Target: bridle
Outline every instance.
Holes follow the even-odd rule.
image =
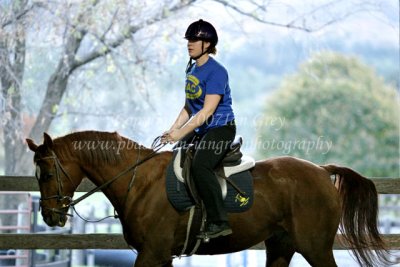
[[[166,145],[166,143],[161,143],[161,135],[153,141],[152,146],[153,151],[147,156],[141,160],[139,160],[139,152],[138,157],[135,163],[112,178],[105,183],[101,185],[96,187],[75,200],[73,200],[71,196],[63,195],[63,185],[60,174],[63,173],[68,179],[75,188],[77,187],[62,165],[59,159],[53,150],[51,150],[51,155],[36,160],[36,162],[46,159],[53,159],[56,174],[57,186],[57,195],[50,196],[45,198],[41,197],[40,202],[39,208],[47,209],[55,213],[67,216],[73,217],[73,215],[68,213],[63,210],[68,210],[71,206],[81,219],[84,219],[75,211],[75,205],[77,204],[91,195],[99,191],[108,186],[115,181],[127,173],[133,170],[134,175],[130,181],[129,188],[130,188],[136,173],[136,168],[142,164],[156,155],[158,151]],[[62,205],[62,210],[54,208],[50,208],[42,206],[42,201],[53,200],[51,199],[56,199],[58,203],[62,202],[66,200],[68,201]],[[39,178],[36,173],[36,177],[39,181]]]
[[[54,152],[55,151],[51,151],[51,156],[42,157],[35,162],[41,161],[47,159],[52,159],[54,160],[55,174],[57,182],[57,194],[55,195],[50,196],[46,197],[41,197],[39,201],[39,208],[47,209],[53,212],[63,215],[71,216],[72,217],[74,215],[66,213],[62,210],[54,208],[49,208],[42,205],[42,202],[45,201],[49,200],[56,199],[58,203],[63,202],[66,200],[68,201],[68,204],[63,204],[62,208],[64,209],[68,209],[73,201],[71,196],[67,196],[62,193],[63,189],[63,185],[60,174],[63,173],[73,185],[75,185],[74,184],[71,178],[66,171],[62,165],[60,161]],[[36,178],[39,182],[40,178],[36,173],[35,176]]]

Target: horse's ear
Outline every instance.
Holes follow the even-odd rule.
[[[52,149],[53,147],[53,141],[51,137],[46,133],[45,131],[43,135],[44,137],[44,144],[47,148]]]
[[[36,145],[34,141],[31,139],[27,138],[26,141],[30,150],[34,152],[36,152],[38,145]]]

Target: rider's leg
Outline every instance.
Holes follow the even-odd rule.
[[[197,149],[192,164],[192,172],[197,190],[204,203],[207,214],[207,229],[210,237],[214,237],[221,235],[218,233],[226,229],[230,230],[222,233],[223,234],[229,234],[231,231],[229,227],[227,214],[224,205],[220,186],[214,173],[214,170],[223,158],[229,149],[229,147],[235,136],[236,130],[234,125],[229,125],[211,129],[206,133],[197,145]]]

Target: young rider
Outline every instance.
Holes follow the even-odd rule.
[[[205,235],[209,238],[228,235],[232,233],[223,201],[220,186],[213,171],[223,158],[235,136],[236,130],[232,105],[231,89],[230,89],[227,70],[209,54],[216,54],[216,46],[218,42],[218,35],[213,25],[201,19],[190,24],[185,34],[185,38],[188,42],[188,51],[190,58],[186,72],[186,85],[185,89],[186,97],[185,103],[176,120],[167,132],[163,133],[163,142],[175,142],[184,139],[188,141],[195,139],[199,140],[194,158],[192,162],[192,173],[196,188],[206,208],[207,220]]]

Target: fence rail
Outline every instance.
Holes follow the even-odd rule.
[[[0,234],[0,249],[127,249],[128,247],[121,234],[49,234],[37,233],[35,234]],[[0,191],[22,191],[33,192],[39,190],[38,185],[34,177],[28,176],[0,176]],[[400,178],[374,178],[372,179],[376,186],[379,194],[400,194]],[[383,236],[387,243],[389,248],[393,250],[400,250],[400,234],[389,234]],[[77,192],[87,192],[95,186],[89,180],[85,179],[78,188]],[[342,237],[338,235],[334,245],[334,249],[348,249],[348,246],[338,241]],[[264,244],[258,244],[251,249],[265,249]]]
[[[129,248],[124,239],[122,234],[42,234],[39,233],[35,234],[0,234],[0,249],[79,249],[129,249]],[[383,235],[383,236],[391,250],[400,250],[400,234],[392,234],[388,235]],[[335,250],[341,250],[348,249],[348,247],[340,242],[341,237],[338,235],[333,246]],[[250,249],[265,249],[264,243],[260,243]]]
[[[39,191],[39,188],[35,178],[31,176],[0,176],[0,191],[26,191],[28,192]],[[400,194],[400,178],[371,178],[375,185],[379,194]],[[86,192],[91,190],[94,186],[92,182],[87,179],[84,179],[78,188],[76,192]]]

